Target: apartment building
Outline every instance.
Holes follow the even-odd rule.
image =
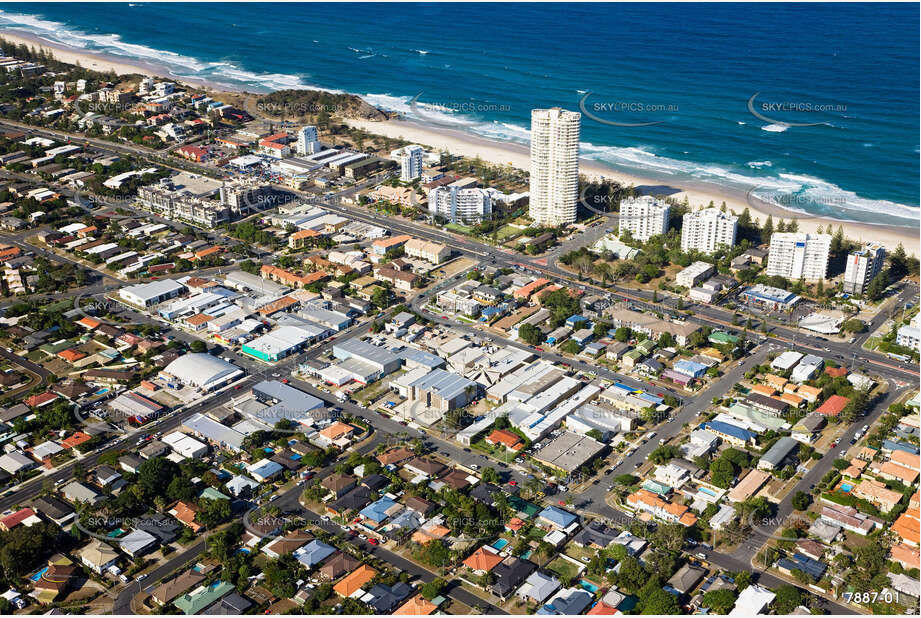
[[[848,255],[845,271],[843,289],[844,293],[860,295],[864,293],[870,282],[881,270],[884,264],[886,253],[881,243],[872,241],[859,250],[853,252]]]
[[[619,230],[618,234],[621,238],[625,231],[629,231],[634,239],[645,242],[651,237],[666,233],[668,229],[669,216],[670,208],[668,204],[651,196],[639,196],[622,200],[620,204],[619,221]]]
[[[437,265],[445,261],[451,254],[451,249],[443,244],[417,238],[413,238],[405,243],[404,248],[405,255],[412,257],[417,257],[425,260]]]
[[[417,145],[410,145],[398,149],[391,152],[391,158],[397,162],[400,167],[401,173],[400,179],[404,182],[410,182],[415,179],[421,177],[422,173],[424,151],[422,147]]]
[[[825,234],[818,234],[779,232],[775,232],[771,237],[766,274],[770,276],[779,276],[793,280],[804,279],[808,281],[816,281],[825,279],[827,272],[831,240],[831,235]]]
[[[581,114],[557,108],[532,110],[531,123],[529,216],[538,224],[558,225],[576,222],[577,213],[579,165],[578,161]]]
[[[732,247],[735,243],[738,225],[737,217],[723,212],[716,208],[709,208],[685,214],[683,218],[681,245],[682,252],[696,251],[706,254],[712,254],[721,247]]]
[[[457,222],[470,223],[478,222],[490,218],[492,211],[492,197],[489,190],[481,188],[460,188],[454,183],[434,188],[428,194],[428,209],[431,214],[442,217],[453,223]]]

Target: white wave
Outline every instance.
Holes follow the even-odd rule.
[[[747,166],[754,169],[760,169],[766,167],[770,167],[774,164],[769,160],[763,161],[751,161],[746,163]]]
[[[788,125],[780,124],[771,124],[761,127],[761,130],[769,132],[784,132],[789,128]]]
[[[746,122],[742,121],[737,121],[737,124],[740,125],[746,125]]]
[[[426,55],[430,53],[428,50],[416,49],[412,51],[414,51],[420,54],[421,55]]]
[[[245,70],[229,62],[210,62],[166,50],[161,50],[123,41],[118,34],[90,34],[71,28],[65,24],[27,15],[0,10],[0,24],[18,27],[44,39],[88,52],[99,52],[136,61],[141,61],[165,68],[169,73],[177,78],[198,78],[213,81],[230,82],[268,91],[293,88],[297,89],[310,88],[339,94],[343,91],[320,88],[304,82],[296,75],[273,73],[261,73]]]

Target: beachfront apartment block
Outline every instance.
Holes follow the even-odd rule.
[[[422,174],[424,149],[420,146],[416,145],[408,145],[391,152],[391,158],[399,164],[401,172],[400,180],[404,182],[410,182],[416,178],[420,178]]]
[[[848,255],[845,271],[843,289],[844,293],[862,295],[872,279],[878,275],[884,265],[886,253],[881,243],[874,241],[868,243],[861,249],[853,252]]]
[[[317,126],[308,125],[300,128],[297,133],[296,153],[303,156],[315,154],[320,151],[322,147],[319,141]]]
[[[640,196],[625,199],[621,201],[619,215],[619,229],[618,236],[622,238],[625,231],[629,231],[634,239],[644,242],[654,236],[664,234],[668,229],[670,208],[668,204],[651,196]]]
[[[766,274],[770,276],[779,276],[792,280],[803,279],[807,281],[825,280],[829,258],[831,239],[831,234],[819,234],[776,232],[771,236]]]
[[[738,224],[737,217],[723,212],[716,208],[707,208],[698,211],[685,214],[683,220],[681,242],[681,248],[683,252],[696,251],[706,254],[712,254],[721,247],[730,247],[734,245],[736,239]]]
[[[451,223],[474,223],[490,218],[492,211],[492,197],[489,190],[480,188],[461,188],[453,184],[434,188],[430,191],[428,197],[428,209],[431,214],[445,218]]]
[[[532,110],[531,117],[530,174],[529,214],[535,223],[555,226],[575,222],[577,216],[579,165],[578,161],[581,114],[557,108]]]

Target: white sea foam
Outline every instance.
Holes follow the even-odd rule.
[[[919,220],[919,208],[888,201],[867,199],[818,178],[784,173],[769,177],[753,176],[721,165],[690,162],[657,155],[647,147],[600,146],[586,142],[580,145],[583,156],[637,173],[697,180],[744,191],[757,187],[756,195],[777,195],[802,194],[814,199],[817,204],[831,204],[837,217],[850,212],[872,213],[915,221]],[[250,72],[229,62],[205,61],[172,52],[124,42],[118,35],[82,33],[59,23],[32,16],[0,11],[0,24],[17,27],[51,41],[88,51],[95,51],[164,66],[178,78],[200,78],[215,81],[232,81],[251,88],[269,90],[292,88],[318,88],[307,83],[298,75]],[[413,110],[412,97],[373,93],[362,95],[371,105],[398,112],[419,120],[446,124],[487,138],[529,144],[529,130],[514,123],[484,120],[441,107],[419,104]],[[749,168],[759,169],[772,166],[771,161],[753,161],[746,164]],[[760,128],[769,132],[782,132],[789,127],[779,124],[771,124]],[[374,54],[373,50],[349,48],[360,54]],[[335,94],[343,91],[326,89]]]
[[[260,73],[248,71],[228,62],[210,62],[172,52],[126,42],[117,34],[94,34],[82,32],[63,24],[29,15],[0,11],[0,23],[22,29],[47,40],[89,52],[97,52],[136,61],[141,61],[162,67],[177,78],[198,78],[213,81],[229,82],[267,91],[291,88],[311,88],[336,93],[342,91],[319,88],[305,82],[297,75],[273,73]]]

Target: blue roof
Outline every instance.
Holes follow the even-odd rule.
[[[294,555],[297,560],[309,568],[319,563],[329,556],[336,552],[336,548],[318,540],[314,540],[302,548],[297,550]]]
[[[882,443],[882,448],[890,450],[899,450],[915,455],[919,454],[919,449],[910,444],[886,439]]]
[[[748,441],[756,439],[756,434],[753,433],[743,428],[720,421],[711,421],[703,424],[703,429],[712,429],[722,434],[734,437],[741,440]]]
[[[579,322],[586,322],[589,320],[582,315],[576,314],[569,317],[566,321],[567,324]]]
[[[673,369],[679,372],[693,377],[697,377],[706,372],[707,367],[703,364],[684,359],[682,359],[674,363]]]
[[[562,528],[565,528],[578,519],[576,515],[552,505],[547,507],[537,515],[552,522],[556,525]]]
[[[806,573],[816,579],[820,579],[827,568],[825,564],[819,561],[810,558],[800,553],[795,553],[791,559],[785,558],[779,559],[776,566],[789,570],[797,569]]]
[[[396,504],[395,501],[385,496],[372,503],[359,512],[361,516],[376,522],[382,522],[388,518],[386,511]]]

